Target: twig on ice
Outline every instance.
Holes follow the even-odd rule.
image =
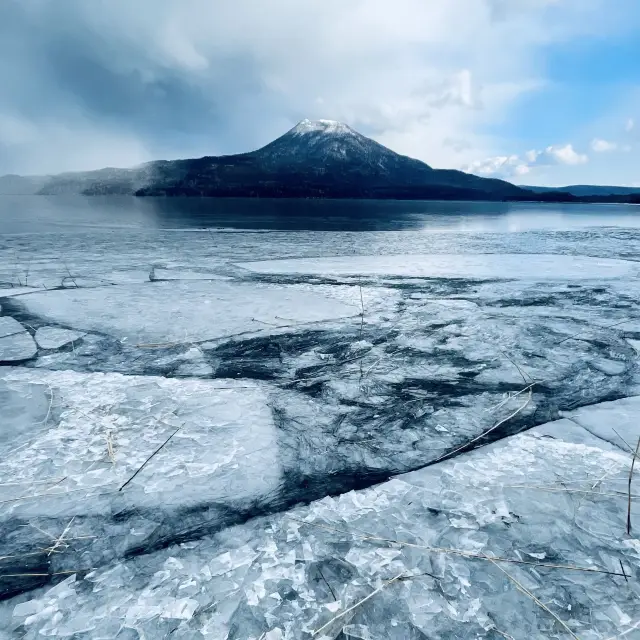
[[[640,438],[639,438],[632,460],[630,470],[628,484],[628,502],[627,525],[627,535],[631,535],[631,512],[632,496],[631,494],[632,480],[636,458],[638,456],[638,452],[640,448]]]

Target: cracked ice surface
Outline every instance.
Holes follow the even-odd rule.
[[[234,640],[332,638],[346,637],[403,639],[527,637],[535,640],[568,638],[566,628],[514,585],[516,580],[583,640],[599,640],[621,634],[635,639],[640,618],[640,543],[634,535],[640,526],[640,513],[632,512],[633,536],[626,536],[626,485],[631,455],[582,428],[570,418],[550,423],[451,460],[401,476],[373,488],[324,499],[283,514],[254,520],[195,542],[184,543],[68,578],[54,587],[23,594],[0,605],[0,628],[24,637],[210,638]],[[613,439],[612,424],[638,422],[640,397],[580,410]],[[345,616],[329,621],[379,588],[379,592]],[[576,570],[581,567],[621,574],[620,562],[626,576]],[[468,555],[483,555],[513,560],[493,562]],[[402,579],[384,587],[384,582],[401,575]]]
[[[613,278],[638,274],[638,267],[630,262],[622,260],[576,256],[533,254],[474,254],[460,255],[432,254],[416,255],[404,254],[395,256],[341,256],[324,258],[280,260],[241,263],[239,266],[261,273],[299,273],[313,275],[371,275],[378,276],[391,275],[409,277],[489,279],[494,278],[513,278],[535,280],[553,279],[557,280]]]
[[[31,358],[36,354],[37,350],[36,346],[32,337],[21,324],[11,317],[0,317],[0,362],[20,362]]]
[[[6,369],[1,380],[9,407],[15,406],[9,426],[14,437],[1,448],[0,477],[3,486],[0,518],[4,535],[4,572],[10,573],[7,562],[16,568],[25,560],[18,556],[42,545],[42,530],[54,531],[73,519],[87,537],[72,553],[39,560],[53,562],[47,571],[64,571],[73,565],[94,566],[112,556],[160,545],[193,531],[213,530],[242,518],[242,514],[255,511],[282,482],[276,433],[264,392],[256,385],[231,382],[182,381],[145,377],[125,377],[118,374],[80,374],[69,372],[42,372]],[[5,579],[0,586],[3,591],[12,588]],[[159,450],[173,433],[170,443]],[[32,416],[34,406],[40,409]]]
[[[15,637],[280,639],[307,638],[334,615],[403,570],[433,574],[389,585],[364,604],[326,633],[332,638],[419,640],[426,638],[563,638],[563,629],[488,562],[355,539],[350,526],[377,536],[546,561],[604,566],[618,572],[621,559],[628,578],[503,565],[565,621],[582,640],[602,640],[631,629],[638,619],[635,498],[632,537],[626,538],[626,488],[630,456],[610,425],[635,447],[637,399],[583,406],[640,393],[640,280],[636,277],[640,232],[629,228],[516,233],[324,232],[160,231],[147,228],[0,237],[1,318],[37,333],[44,327],[87,332],[75,346],[42,351],[18,368],[1,369],[0,588],[4,597],[20,593],[0,607],[0,630]],[[561,420],[388,482],[391,475],[417,469],[462,446],[516,412],[527,399],[524,380],[535,380],[528,405],[476,445],[565,416]],[[118,489],[178,427],[176,435],[120,493]],[[377,485],[286,512],[295,504]],[[318,528],[321,523],[350,533]]]
[[[35,339],[39,347],[45,349],[58,349],[83,337],[85,333],[63,329],[56,327],[41,327],[36,332]]]
[[[28,310],[51,320],[84,329],[103,332],[126,340],[167,342],[195,340],[202,341],[263,329],[267,326],[318,322],[356,315],[359,309],[330,297],[307,291],[285,289],[268,285],[218,282],[174,281],[125,286],[119,285],[101,288],[73,288],[32,294],[21,298]]]

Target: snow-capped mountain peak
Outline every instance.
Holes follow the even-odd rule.
[[[399,170],[408,163],[414,169],[419,166],[418,172],[431,169],[423,163],[400,156],[371,139],[364,136],[347,125],[339,121],[323,119],[315,120],[304,119],[282,136],[252,154],[266,166],[288,171],[310,171],[314,174],[324,174],[344,175],[355,170],[378,176]]]
[[[305,135],[311,133],[342,134],[347,134],[354,133],[352,129],[347,125],[338,121],[323,119],[313,121],[308,119],[304,119],[297,124],[290,132],[291,134],[298,135]]]

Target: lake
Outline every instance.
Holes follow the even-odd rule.
[[[356,231],[406,230],[464,232],[518,232],[536,229],[566,230],[593,227],[622,227],[637,228],[640,224],[640,208],[632,205],[616,205],[455,202],[221,199],[181,198],[163,199],[151,198],[58,196],[54,197],[0,196],[0,233],[4,234],[123,228],[156,229],[230,228],[241,229]]]
[[[404,574],[415,577],[380,593],[348,624],[353,638],[494,637],[492,620],[511,637],[557,637],[553,619],[538,612],[519,592],[505,592],[505,575],[476,554],[508,557],[510,570],[568,620],[582,637],[610,637],[640,618],[640,603],[630,581],[640,573],[640,561],[625,540],[629,454],[624,442],[637,442],[640,408],[640,209],[634,206],[413,202],[4,197],[0,199],[0,534],[0,633],[106,638],[307,638],[339,608],[374,593],[381,580]],[[411,540],[414,548],[389,547],[385,540]],[[430,547],[462,549],[462,555],[428,552]],[[633,508],[631,527],[640,531],[640,509]],[[552,570],[529,565],[553,562]]]

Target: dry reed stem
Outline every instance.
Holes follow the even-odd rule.
[[[639,619],[636,623],[625,631],[617,635],[606,638],[606,640],[618,640],[618,639],[626,636],[633,631],[639,628],[640,626],[640,621]]]
[[[626,582],[628,583],[628,579],[622,562],[620,558],[619,561],[619,563]]]
[[[158,454],[169,442],[177,433],[182,427],[182,425],[178,426],[168,438],[151,454],[133,474],[129,479],[124,482],[118,490],[121,491],[140,473],[151,460],[154,456]]]
[[[324,631],[328,627],[332,625],[335,621],[343,617],[369,600],[384,589],[384,588],[402,578],[407,573],[403,571],[402,573],[384,583],[367,596],[350,607],[335,616],[324,625],[312,633],[312,637],[315,637]]]
[[[500,485],[501,488],[530,489],[551,492],[564,492],[569,493],[592,494],[601,496],[622,498],[624,497],[628,497],[628,492],[618,491],[620,492],[604,492],[588,490],[572,489],[568,488],[552,487],[529,485]],[[640,495],[631,495],[635,498],[640,498]]]
[[[538,383],[532,383],[522,391],[528,390],[528,396],[525,402],[511,414],[490,428],[466,443],[434,460],[431,464],[434,464],[452,456],[478,441],[504,424],[516,416],[526,408],[532,399],[532,388]]]
[[[46,484],[53,483],[58,484],[63,481],[67,476],[59,478],[54,478],[43,480],[29,480],[13,482],[1,483],[0,482],[0,486],[19,486],[27,484]]]
[[[525,373],[515,360],[510,357],[505,351],[501,351],[505,358],[507,358],[516,368],[523,379],[525,385],[533,382],[533,377],[528,374],[525,375]]]
[[[528,565],[540,568],[545,568],[569,570],[591,573],[596,573],[624,577],[625,574],[619,572],[596,568],[571,565],[563,565],[522,560],[497,556],[492,556],[455,549],[447,548],[434,547],[368,535],[369,534],[358,534],[352,531],[343,530],[332,526],[300,520],[289,516],[290,519],[300,523],[360,538],[360,539],[399,545],[412,548],[421,549],[431,552],[436,553],[455,555],[463,557],[516,564]]]
[[[56,538],[54,544],[47,555],[48,556],[55,552],[60,545],[64,544],[67,546],[64,542],[65,535],[66,535],[75,519],[75,515],[67,525],[60,536]]]
[[[503,568],[493,560],[490,561],[511,580],[521,592],[528,596],[531,599],[540,607],[551,615],[575,640],[581,640],[570,628],[566,623],[562,620],[533,594],[516,579]]]
[[[632,455],[634,454],[634,450],[632,446],[628,443],[614,427],[612,427],[612,431],[614,431],[614,432],[626,446],[629,451]],[[637,454],[635,454],[636,456],[637,458]]]
[[[106,435],[107,445],[107,450],[108,456],[112,464],[115,465],[116,462],[113,444],[112,430],[108,430]]]
[[[22,500],[39,498],[40,497],[53,497],[66,495],[70,493],[78,492],[83,491],[87,491],[86,486],[85,488],[71,489],[67,491],[55,493],[54,494],[48,493],[33,494],[10,499],[0,501],[0,504],[4,504],[16,502]],[[93,498],[96,495],[105,495],[109,492],[105,492],[101,494],[94,494]]]
[[[627,535],[631,535],[631,513],[632,495],[631,493],[632,481],[635,463],[640,447],[640,436],[631,462],[628,484],[628,501],[627,524]]]
[[[594,333],[600,329],[607,329],[615,327],[625,323],[631,322],[628,318],[619,322],[614,323],[610,325],[606,325],[598,328],[599,329],[587,329],[567,337],[557,343],[553,346],[557,346],[569,340],[575,339],[579,337],[587,334]]]
[[[22,573],[4,574],[0,574],[0,579],[4,578],[17,577],[45,577],[59,575],[72,575],[72,574],[88,572],[96,570],[96,568],[85,568],[81,569],[63,571],[59,571],[48,573]]]
[[[361,317],[360,332],[359,339],[362,340],[364,325],[365,311],[363,299],[362,286],[360,282],[359,284],[359,290],[361,306]]]

